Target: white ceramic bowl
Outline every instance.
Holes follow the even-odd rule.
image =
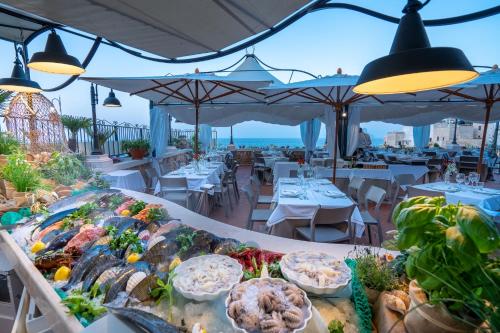
[[[296,329],[290,332],[293,333],[298,333],[303,332],[307,325],[307,324],[312,317],[312,304],[307,295],[303,290],[301,290],[303,294],[304,298],[304,302],[306,306],[306,315],[304,319],[303,325]],[[225,310],[226,316],[231,323],[233,328],[236,332],[245,333],[249,333],[248,331],[238,326],[235,320],[229,315],[228,310],[229,305],[231,297],[230,292],[225,301]],[[287,283],[291,283],[287,281],[279,278],[262,277],[262,278],[253,279],[246,281],[242,282],[233,286],[234,289],[237,285],[255,282],[255,280],[262,280],[277,281]]]
[[[238,261],[225,255],[211,254],[212,255],[207,255],[190,258],[177,266],[174,271],[176,275],[173,280],[173,285],[175,289],[186,298],[198,301],[208,301],[213,300],[229,292],[229,290],[243,278],[243,267]],[[196,291],[186,290],[179,281],[188,274],[192,274],[192,268],[201,268],[203,264],[209,261],[214,261],[215,263],[223,261],[230,263],[236,267],[233,274],[231,274],[228,280],[222,288],[218,288],[216,291],[212,292]]]
[[[296,273],[291,270],[286,263],[287,259],[293,255],[298,256],[305,255],[325,255],[334,258],[334,257],[325,253],[312,253],[304,251],[298,251],[289,253],[282,257],[280,264],[281,271],[284,277],[289,281],[295,284],[307,292],[318,295],[334,295],[339,293],[349,286],[352,278],[352,274],[351,270],[344,261],[340,260],[341,264],[345,270],[349,272],[349,276],[344,283],[332,284],[325,287],[321,287],[315,284],[311,283],[306,283],[295,276],[303,273]]]

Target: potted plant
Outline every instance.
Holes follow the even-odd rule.
[[[413,280],[410,286],[411,308],[405,318],[405,324],[409,332],[474,332],[479,326],[486,331],[500,332],[500,259],[493,254],[498,251],[500,244],[499,232],[490,218],[473,206],[446,204],[443,197],[415,197],[399,203],[394,212],[393,219],[398,231],[396,238],[397,245],[400,250],[407,250],[409,254],[405,264],[408,277]]]
[[[4,179],[9,181],[14,189],[13,193],[9,196],[15,199],[19,206],[26,203],[27,196],[27,192],[32,192],[41,187],[41,178],[39,172],[28,162],[24,159],[24,155],[20,153],[15,154],[11,154],[8,158],[7,163],[2,170],[1,175]]]
[[[122,144],[122,149],[130,154],[134,160],[139,160],[143,158],[147,154],[150,147],[149,141],[147,140],[142,139],[139,139],[135,140],[131,140],[123,141]]]
[[[68,139],[68,145],[71,151],[75,152],[77,149],[77,135],[79,130],[91,127],[91,120],[88,118],[69,116],[71,115],[61,115],[61,121],[64,127],[65,127],[69,130],[71,134],[71,138]]]

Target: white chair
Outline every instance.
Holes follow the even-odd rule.
[[[219,203],[219,204],[223,206],[226,218],[229,214],[229,207],[232,212],[233,209],[231,197],[228,184],[229,174],[230,173],[226,172],[223,175],[221,180],[219,184],[215,184],[214,192],[215,192],[216,199]]]
[[[372,244],[371,229],[369,228],[373,225],[376,225],[378,229],[378,234],[380,245],[383,240],[383,233],[381,225],[380,212],[380,207],[386,197],[386,191],[379,187],[375,186],[371,186],[366,193],[364,197],[363,206],[363,210],[360,212],[363,220],[367,228],[369,243]],[[371,215],[369,211],[369,203],[375,203],[375,216]]]
[[[408,193],[408,188],[416,183],[415,175],[411,174],[400,174],[395,176],[395,180],[393,188],[394,193],[393,194],[391,208],[390,213],[388,217],[390,219],[393,211],[398,201],[404,200]]]
[[[318,208],[310,223],[310,226],[298,227],[295,229],[296,233],[307,240],[315,242],[326,242],[330,243],[347,241],[350,242],[354,240],[354,233],[351,218],[353,212],[356,205],[353,204],[349,206],[340,208]],[[345,232],[340,230],[335,226],[348,224]]]
[[[173,202],[185,207],[189,209],[189,201],[191,194],[188,188],[187,179],[184,177],[159,177],[160,187],[160,192],[159,196],[165,199]]]
[[[290,170],[289,171],[289,178],[298,178],[298,170],[292,169]]]
[[[267,221],[271,215],[273,210],[269,209],[254,209],[256,203],[255,199],[256,199],[251,187],[247,185],[243,187],[242,191],[244,192],[248,200],[250,208],[249,214],[248,216],[246,228],[249,230],[253,230],[253,226],[255,222],[267,222]]]
[[[250,179],[250,183],[252,186],[253,191],[257,197],[256,204],[265,204],[270,205],[272,202],[272,198],[274,197],[267,195],[260,195],[261,185],[260,180],[259,180],[257,175],[253,174]]]
[[[362,188],[365,181],[365,180],[366,179],[355,176],[350,179],[349,184],[347,189],[347,193],[354,201],[358,203],[362,200],[361,192],[361,188]]]

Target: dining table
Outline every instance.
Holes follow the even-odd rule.
[[[353,201],[344,193],[339,190],[336,186],[326,179],[309,179],[305,182],[297,178],[280,178],[275,187],[272,202],[273,211],[265,225],[271,230],[271,234],[289,238],[293,238],[294,228],[298,226],[308,225],[316,212],[320,208],[340,208],[352,205]],[[362,237],[365,227],[359,208],[355,206],[351,219],[356,237]]]
[[[197,168],[194,162],[191,163],[178,169],[161,176],[161,178],[181,178],[185,177],[187,180],[188,190],[194,191],[199,190],[207,184],[217,185],[221,183],[220,175],[225,171],[225,165],[221,162],[199,162]],[[155,194],[159,193],[161,189],[159,181],[155,187]]]
[[[457,204],[458,203],[475,206],[479,208],[492,218],[495,222],[500,223],[500,190],[496,189],[454,183],[438,182],[430,183],[415,185],[412,187],[422,190],[432,192],[436,192],[436,194],[444,194],[447,203]]]
[[[141,192],[144,192],[146,185],[144,179],[141,174],[139,170],[117,170],[102,174],[103,179],[110,183],[111,188],[112,187],[130,190]]]

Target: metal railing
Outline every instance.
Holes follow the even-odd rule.
[[[134,125],[127,123],[110,122],[105,120],[97,120],[98,133],[112,133],[108,140],[106,140],[102,147],[103,153],[108,154],[110,157],[128,153],[123,151],[121,146],[123,141],[141,139],[150,140],[150,129],[144,125]],[[92,153],[92,132],[88,129],[80,129],[77,134],[75,139],[76,139],[75,149],[77,153],[86,155]],[[71,139],[72,135],[69,130],[65,129],[67,138]]]
[[[171,142],[173,142],[178,139],[185,139],[188,143],[192,144],[192,138],[194,137],[194,133],[195,133],[194,129],[172,129],[171,132]],[[216,130],[212,130],[212,137],[211,148],[213,148],[217,147],[217,132]]]

